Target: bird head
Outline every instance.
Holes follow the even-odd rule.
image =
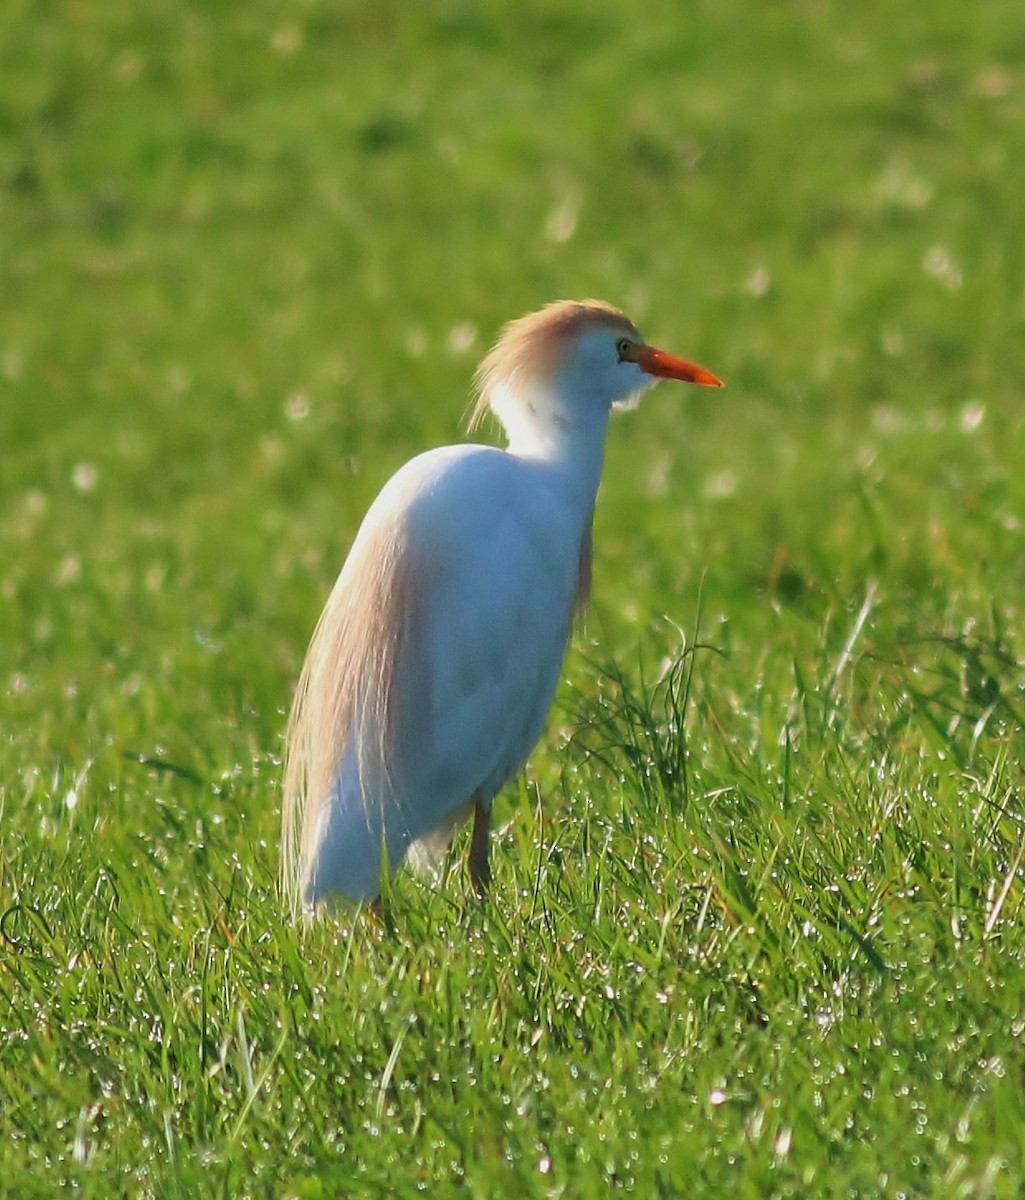
[[[475,425],[489,408],[496,414],[513,443],[547,441],[565,431],[592,430],[602,434],[611,407],[635,405],[646,390],[665,377],[710,386],[724,386],[713,373],[695,363],[648,345],[626,315],[602,301],[555,301],[539,311],[509,322],[476,373],[479,398],[472,421]]]

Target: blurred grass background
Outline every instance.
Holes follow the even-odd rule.
[[[1017,1196],[1023,1186],[1021,844],[1022,380],[1025,376],[1025,27],[1017,4],[645,3],[233,3],[8,0],[0,17],[0,953],[4,1170],[13,1194],[290,1194],[649,1195]],[[589,295],[623,305],[652,341],[708,363],[730,386],[718,395],[661,387],[638,412],[614,421],[597,521],[595,605],[567,666],[568,686],[526,781],[503,799],[495,904],[480,914],[454,873],[438,892],[401,878],[386,926],[289,931],[275,897],[280,730],[307,638],[362,513],[388,474],[419,449],[458,437],[475,364],[505,320],[556,297]]]

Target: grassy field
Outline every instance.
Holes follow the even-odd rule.
[[[1025,232],[1025,33],[1019,0],[839,3],[483,1],[5,0],[0,23],[0,1194],[15,1196],[520,1197],[1020,1197],[1025,1191],[1025,629]],[[437,888],[401,874],[383,918],[291,928],[276,889],[283,717],[311,628],[365,507],[389,473],[418,449],[458,438],[474,366],[504,320],[556,297],[588,294],[624,305],[652,341],[707,363],[730,385],[717,394],[665,385],[613,426],[596,527],[595,601],[571,653],[551,724],[525,775],[499,799],[493,901],[482,909],[455,868]]]

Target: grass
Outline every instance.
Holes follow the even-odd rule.
[[[1025,327],[1025,44],[1017,5],[747,4],[390,3],[11,3],[0,19],[0,1192],[29,1196],[602,1196],[1015,1197],[1025,1188],[1022,553]],[[307,637],[363,510],[389,472],[418,449],[456,437],[474,364],[503,320],[557,296],[595,294],[626,306],[652,340],[704,361],[730,383],[722,395],[661,389],[613,427],[597,525],[595,605],[567,663],[567,683],[528,773],[500,799],[494,900],[482,910],[455,867],[437,888],[400,875],[383,919],[291,929],[276,894],[280,731]]]

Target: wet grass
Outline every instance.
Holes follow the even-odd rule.
[[[61,6],[16,0],[0,17],[0,1184],[13,1195],[529,1195],[1013,1197],[1025,1186],[1023,854],[1023,489],[1025,46],[1015,5],[847,8],[833,3],[599,6],[151,4],[136,14],[97,1]],[[493,903],[481,910],[456,868],[438,888],[400,875],[383,918],[291,929],[276,894],[280,731],[306,639],[362,512],[389,472],[418,449],[456,437],[474,364],[503,320],[559,295],[599,295],[626,307],[652,340],[702,360],[729,381],[721,395],[662,388],[613,426],[597,524],[595,603],[567,664],[567,683],[528,773],[499,800]]]

